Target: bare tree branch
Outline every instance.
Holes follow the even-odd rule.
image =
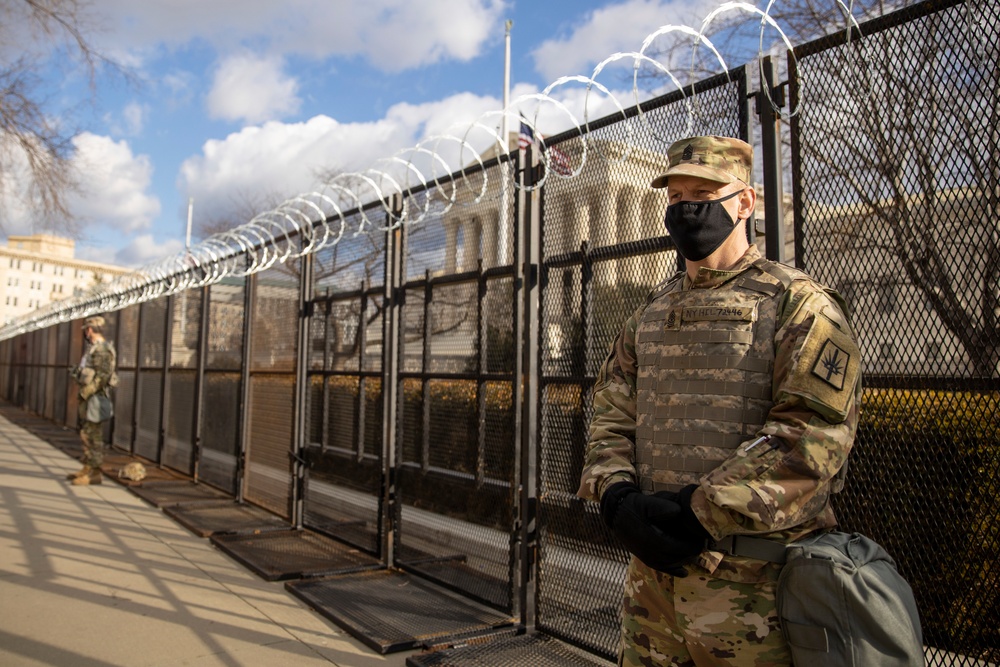
[[[96,20],[89,4],[81,0],[6,0],[2,6],[3,19],[0,23],[0,40],[12,46],[6,52],[19,52],[21,56],[7,61],[0,53],[0,198],[17,201],[32,217],[34,226],[75,235],[79,227],[69,206],[70,195],[79,190],[79,182],[73,166],[73,138],[77,132],[68,121],[68,112],[50,113],[50,102],[42,91],[45,84],[38,75],[55,54],[66,52],[63,61],[79,63],[85,71],[94,95],[98,73],[110,71],[133,81],[128,70],[96,49],[90,39]],[[18,49],[17,44],[33,39],[32,49]],[[0,207],[0,233],[6,229],[3,209]]]

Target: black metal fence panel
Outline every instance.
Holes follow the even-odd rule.
[[[117,312],[117,329],[116,333],[117,349],[117,360],[119,368],[136,369],[138,362],[139,328],[139,318],[141,306],[137,304],[125,308]]]
[[[29,366],[28,354],[30,334],[23,334],[16,339],[15,349],[13,350],[14,358],[11,393],[12,400],[14,404],[20,407],[24,407],[25,395],[25,384],[27,377],[27,373]]]
[[[235,495],[237,491],[237,481],[239,454],[239,438],[241,375],[237,373],[218,372],[206,373],[202,401],[202,443],[199,455],[198,475],[200,480]]]
[[[289,259],[253,276],[251,307],[249,323],[251,333],[249,402],[246,420],[247,463],[244,480],[244,497],[282,517],[291,518],[293,495],[293,432],[295,409],[295,371],[300,300],[301,261]]]
[[[382,509],[379,499],[383,476],[382,332],[385,303],[385,233],[372,233],[343,237],[339,243],[314,254],[312,282],[314,299],[309,338],[306,458],[309,462],[303,507],[303,523],[374,555],[380,555],[379,529]],[[346,228],[361,227],[360,213],[345,218]]]
[[[0,396],[5,400],[9,400],[10,378],[12,359],[11,349],[14,339],[7,339],[0,342]]]
[[[84,338],[80,320],[74,320],[68,323],[68,336],[69,340],[68,353],[68,362],[72,365],[78,364],[84,348]],[[78,385],[67,377],[67,395],[65,424],[73,428],[78,427]]]
[[[514,446],[512,285],[516,196],[510,184],[510,167],[494,161],[469,173],[464,180],[412,198],[407,204],[428,212],[417,223],[408,226],[404,235],[400,349],[400,416],[397,426],[397,563],[505,611],[513,608],[512,586],[515,476]]]
[[[140,370],[137,375],[135,434],[133,448],[134,453],[152,461],[159,462],[160,458],[160,435],[163,401],[163,388],[164,374],[163,370]]]
[[[167,316],[167,298],[161,298],[141,304],[139,316],[139,350],[135,413],[135,431],[133,452],[152,461],[161,462],[161,442],[166,354]]]
[[[197,393],[196,388],[197,374],[195,370],[179,369],[172,369],[168,372],[164,418],[164,437],[162,461],[164,465],[189,475],[193,474],[194,462],[194,433]]]
[[[133,305],[117,312],[117,333],[116,337],[119,386],[115,391],[115,412],[112,444],[119,449],[131,452],[133,444],[135,419],[135,407],[137,391],[137,376],[140,305]]]
[[[1000,139],[999,135],[1000,7],[995,3],[934,2],[904,10],[867,25],[847,42],[841,35],[796,50],[798,117],[793,128],[798,261],[815,277],[839,289],[850,307],[865,363],[863,410],[846,490],[835,502],[844,527],[871,535],[889,550],[914,588],[922,618],[928,665],[951,665],[980,660],[1000,663],[1000,514],[996,502],[1000,486],[1000,237],[997,226]]]
[[[68,371],[73,362],[70,358],[70,344],[72,340],[71,329],[72,322],[65,322],[56,326],[56,340],[55,361],[56,371],[54,380],[55,384],[55,401],[52,419],[57,423],[63,424],[67,423],[67,404],[69,400],[68,393],[72,386]]]
[[[205,369],[211,371],[239,371],[242,366],[244,333],[247,324],[245,311],[246,289],[246,278],[229,278],[210,287],[208,297],[209,307],[208,324],[206,336],[206,352]]]
[[[198,475],[199,479],[235,495],[237,491],[238,468],[240,445],[243,339],[246,325],[245,311],[246,291],[246,278],[226,280],[211,286],[208,291],[208,315],[205,336],[204,384],[200,412],[201,439],[199,452]]]
[[[618,331],[656,285],[675,273],[678,259],[662,228],[665,195],[649,188],[650,181],[666,168],[666,149],[672,141],[694,133],[745,136],[745,75],[743,69],[698,87],[696,95],[674,95],[646,104],[643,117],[618,118],[593,130],[587,137],[588,152],[586,162],[580,137],[552,142],[544,193],[542,279],[541,399],[540,430],[538,627],[606,656],[615,655],[626,555],[600,521],[596,506],[576,498],[591,412],[590,394],[596,373]],[[580,170],[574,179],[561,179],[559,171]],[[564,155],[566,162],[560,166],[552,156]]]
[[[197,415],[197,369],[200,363],[200,347],[203,291],[192,289],[186,290],[171,298],[168,305],[169,356],[164,419],[164,436],[162,461],[164,465],[187,474],[193,474],[195,458],[195,422]]]
[[[46,387],[45,379],[46,375],[45,370],[46,356],[48,349],[47,343],[48,335],[48,330],[39,330],[32,333],[33,340],[32,371],[32,388],[29,408],[40,415],[44,412]]]
[[[55,419],[55,403],[57,399],[58,388],[56,382],[56,369],[58,334],[57,327],[52,327],[45,330],[44,344],[45,348],[44,361],[45,365],[44,376],[44,397],[43,416],[51,420]]]

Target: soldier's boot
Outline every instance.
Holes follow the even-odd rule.
[[[66,479],[71,481],[84,476],[88,475],[92,472],[93,468],[88,465],[84,465],[80,470],[66,475]]]
[[[91,473],[76,478],[72,480],[71,484],[75,486],[92,485],[98,485],[102,483],[102,474],[100,468],[91,468]]]

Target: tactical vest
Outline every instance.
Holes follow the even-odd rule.
[[[119,379],[116,371],[117,365],[117,355],[114,343],[108,340],[103,340],[89,346],[80,364],[81,368],[86,367],[94,368],[91,359],[92,354],[99,345],[110,354],[112,360],[111,365],[111,374],[101,392],[105,396],[110,398],[110,389],[118,387]]]
[[[774,403],[772,389],[777,311],[781,297],[791,283],[794,270],[760,258],[744,271],[719,287],[682,290],[683,274],[673,279],[649,301],[636,330],[637,382],[636,468],[643,491],[677,490],[695,482],[722,463],[740,444],[751,438],[764,424]]]

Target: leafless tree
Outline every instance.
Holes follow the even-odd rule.
[[[813,175],[822,175],[824,182],[808,185],[814,198],[826,197],[828,204],[854,205],[839,227],[841,251],[848,257],[885,258],[885,273],[877,286],[889,290],[901,285],[926,304],[965,351],[973,375],[990,378],[1000,376],[1000,239],[996,219],[1000,198],[1000,138],[996,130],[1000,115],[1000,79],[996,33],[979,44],[977,35],[967,32],[964,15],[942,12],[915,31],[886,31],[840,49],[853,55],[855,68],[824,68],[822,91],[813,91],[813,127],[802,142],[801,151]],[[833,187],[840,191],[839,202],[827,198]]]
[[[1000,139],[1000,81],[996,35],[988,31],[997,22],[996,6],[959,7],[904,31],[857,30],[857,25],[917,2],[872,0],[851,3],[855,19],[848,18],[844,5],[832,0],[792,0],[773,4],[771,15],[794,47],[827,35],[851,35],[846,43],[799,67],[802,96],[794,106],[786,99],[785,114],[796,113],[802,130],[798,153],[804,174],[800,183],[805,218],[813,233],[833,235],[830,253],[837,253],[835,280],[851,282],[883,302],[885,292],[902,288],[938,319],[966,354],[971,374],[988,377],[1000,376],[1000,233],[997,228]],[[707,35],[730,66],[758,61],[760,38],[760,18],[732,10],[713,21]],[[685,85],[718,72],[718,62],[708,48],[699,46],[692,60],[690,37],[679,34],[659,45],[657,59],[672,63]],[[784,45],[774,27],[766,28],[763,48],[777,47],[776,65],[785,66]],[[790,171],[791,141],[787,123],[782,127],[786,176]],[[807,243],[807,269],[823,250],[818,243]],[[657,74],[646,67],[646,77]]]
[[[130,78],[127,70],[97,50],[90,39],[96,28],[96,16],[84,0],[3,0],[0,4],[0,88],[0,196],[18,197],[43,227],[72,234],[78,229],[68,205],[69,195],[80,188],[72,163],[72,139],[77,132],[62,109],[59,114],[51,113],[44,82],[38,73],[43,70],[54,52],[65,55],[64,61],[82,67],[90,81],[92,94],[98,74],[110,72]],[[0,216],[0,231],[4,222]]]
[[[218,233],[229,231],[249,221],[259,214],[277,207],[285,198],[275,190],[261,191],[238,190],[228,197],[228,203],[217,211],[206,216],[199,215],[199,205],[195,202],[194,212],[193,233],[195,237],[202,240]]]

